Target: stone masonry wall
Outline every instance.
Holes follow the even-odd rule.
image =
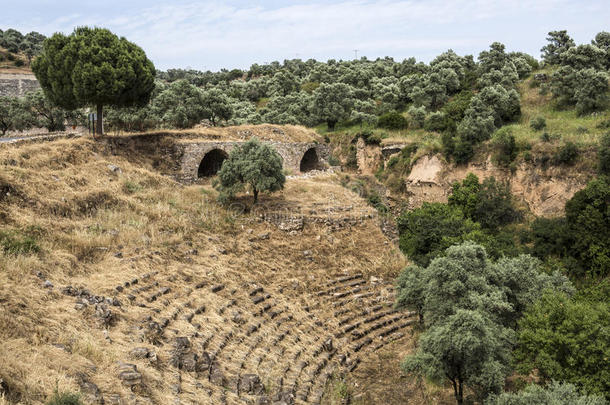
[[[176,142],[177,136],[166,134],[147,134],[122,137],[107,136],[106,140],[110,153],[120,155],[132,160],[145,158],[152,167],[164,174],[169,175],[182,182],[189,183],[197,180],[199,165],[206,154],[212,150],[219,149],[229,154],[236,145],[243,143],[242,141],[223,141],[217,140],[186,142]],[[291,174],[300,174],[300,163],[305,153],[311,148],[315,148],[321,168],[327,168],[331,149],[326,144],[306,143],[298,143],[266,142],[274,147],[282,157],[284,169]]]
[[[217,149],[222,150],[229,154],[234,147],[243,142],[232,142],[211,141],[207,142],[187,143],[176,146],[182,149],[178,154],[182,156],[180,164],[181,169],[178,176],[179,180],[186,182],[191,182],[197,179],[199,166],[204,156],[212,150]],[[292,174],[296,174],[300,172],[300,164],[304,154],[311,148],[315,148],[319,162],[324,166],[328,167],[328,160],[330,153],[330,148],[326,144],[306,143],[295,143],[265,142],[275,148],[282,157],[284,169],[288,171]]]
[[[26,74],[20,74],[0,73],[0,96],[23,96],[28,92],[40,88],[40,86],[34,75]]]

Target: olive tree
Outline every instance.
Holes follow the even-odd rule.
[[[3,136],[9,131],[22,131],[32,127],[34,122],[34,118],[23,99],[6,96],[0,96],[0,131]]]
[[[211,89],[203,92],[201,99],[202,105],[203,103],[204,118],[209,119],[213,126],[216,126],[219,122],[223,120],[225,121],[230,119],[233,113],[233,110],[229,98],[220,90],[216,88]]]
[[[326,122],[330,130],[334,130],[336,123],[349,118],[352,109],[354,105],[353,90],[351,86],[343,83],[335,83],[331,84],[323,83],[312,93],[312,99],[311,110],[312,114],[317,120]]]
[[[103,105],[124,106],[145,105],[149,100],[154,87],[155,67],[141,48],[123,37],[120,38],[107,29],[100,28],[78,27],[69,36],[57,33],[44,41],[42,53],[32,62],[32,68],[45,94],[50,101],[63,108],[69,110],[87,106],[97,106],[97,134],[103,134]]]
[[[201,90],[185,80],[179,80],[172,83],[155,98],[152,103],[152,107],[153,113],[157,115],[164,126],[176,128],[191,128],[207,116],[204,106],[203,94]]]
[[[464,401],[464,387],[471,387],[480,400],[492,393],[499,393],[504,385],[505,378],[510,372],[510,356],[514,342],[514,327],[524,310],[536,301],[541,291],[547,289],[566,291],[574,291],[568,279],[558,274],[548,275],[540,271],[540,262],[531,256],[523,255],[512,259],[504,258],[495,263],[489,261],[484,248],[469,241],[448,248],[444,256],[435,258],[426,268],[411,266],[405,269],[398,279],[396,307],[414,307],[424,320],[427,328],[420,338],[416,352],[405,359],[402,366],[405,371],[440,382],[447,380],[452,384],[456,401],[461,405]]]
[[[235,147],[231,152],[229,156],[223,163],[214,186],[220,193],[220,201],[226,201],[246,187],[250,188],[254,197],[254,203],[257,203],[259,192],[273,192],[283,189],[285,182],[282,165],[282,158],[272,146],[261,143],[258,139],[254,138],[243,144]]]

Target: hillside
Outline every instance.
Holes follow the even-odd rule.
[[[2,260],[0,302],[0,387],[5,401],[41,404],[56,390],[85,393],[88,403],[143,403],[236,403],[241,399],[296,394],[296,403],[317,403],[326,391],[325,402],[340,398],[334,382],[326,388],[325,381],[353,370],[375,350],[388,359],[410,341],[410,314],[394,312],[392,279],[404,265],[404,259],[380,231],[375,211],[354,193],[339,185],[334,175],[290,180],[282,194],[262,197],[262,211],[236,212],[221,207],[214,201],[215,192],[208,186],[183,186],[121,157],[107,155],[103,145],[84,138],[5,146],[0,150],[1,174]]]

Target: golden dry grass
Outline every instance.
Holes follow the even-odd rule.
[[[160,316],[181,305],[205,305],[208,309],[201,333],[219,334],[231,327],[216,311],[227,302],[223,295],[209,294],[191,295],[187,292],[196,281],[211,285],[221,283],[245,296],[254,283],[274,294],[276,305],[283,306],[314,329],[303,329],[300,345],[312,348],[319,333],[304,306],[317,307],[315,315],[326,322],[326,309],[312,293],[332,277],[360,272],[390,281],[405,264],[404,258],[381,232],[373,209],[357,196],[339,185],[334,176],[290,180],[283,192],[261,197],[261,205],[271,212],[339,220],[346,216],[359,219],[356,224],[333,231],[323,223],[308,223],[302,231],[291,235],[260,219],[260,208],[237,214],[215,202],[216,193],[209,185],[184,186],[154,172],[146,161],[107,155],[103,144],[84,138],[0,146],[0,218],[2,230],[35,237],[40,248],[39,253],[18,254],[0,253],[0,378],[9,386],[3,402],[41,404],[55,391],[78,391],[77,375],[84,375],[105,393],[116,393],[127,399],[134,395],[161,404],[174,400],[168,382],[173,372],[166,364],[168,354],[165,348],[156,348],[164,364],[153,368],[147,361],[131,359],[128,354],[133,347],[151,345],[142,339],[141,320],[150,315],[150,309],[128,304],[122,295],[123,307],[112,309],[120,317],[116,325],[106,329],[98,324],[92,307],[77,311],[74,298],[60,293],[61,286],[83,286],[96,295],[116,296],[115,286],[156,270],[158,279],[171,288],[167,309],[159,306]],[[117,361],[135,362],[143,375],[145,389],[133,393],[119,384]],[[191,334],[193,326],[179,317],[172,325],[172,337]],[[182,399],[196,403],[215,403],[204,391],[187,391]],[[265,376],[271,386],[281,370],[271,368]],[[183,374],[183,385],[190,387],[197,383],[193,376]],[[266,326],[261,335],[266,340],[275,330]],[[52,282],[54,288],[43,288],[44,279]],[[108,165],[120,166],[120,172],[113,172]],[[262,241],[256,235],[269,233]],[[242,198],[248,208],[249,198]]]
[[[262,140],[288,143],[293,142],[322,142],[322,137],[313,130],[299,125],[282,125],[263,124],[259,125],[246,125],[223,127],[207,127],[199,126],[192,129],[180,130],[156,130],[147,132],[143,134],[161,134],[174,135],[178,136],[177,141],[191,142],[201,140],[241,141],[256,137]],[[127,134],[112,134],[109,136],[131,136],[135,134],[125,133]]]

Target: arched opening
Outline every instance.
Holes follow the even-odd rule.
[[[319,169],[320,165],[319,159],[315,148],[311,148],[306,151],[301,160],[300,165],[300,171],[303,172]]]
[[[218,149],[213,149],[205,154],[203,158],[200,163],[198,170],[198,178],[214,176],[220,169],[224,160],[228,157],[226,153],[222,150]]]

